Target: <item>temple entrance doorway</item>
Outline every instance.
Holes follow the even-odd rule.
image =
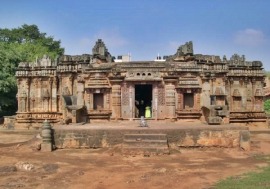
[[[146,117],[147,118],[151,118],[152,116],[152,85],[150,84],[146,84],[144,85],[135,85],[135,118],[139,118],[142,116]]]

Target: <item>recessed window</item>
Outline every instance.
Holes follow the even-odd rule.
[[[137,76],[140,76],[140,73],[137,73]]]
[[[143,73],[142,76],[145,76],[147,74]]]
[[[93,96],[93,100],[94,110],[102,110],[103,108],[104,102],[104,98],[103,93],[94,93]]]
[[[151,73],[148,73],[148,76],[151,76]]]

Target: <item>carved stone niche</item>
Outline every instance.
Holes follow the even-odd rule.
[[[43,89],[42,97],[43,99],[47,99],[51,97],[50,96],[48,89]]]

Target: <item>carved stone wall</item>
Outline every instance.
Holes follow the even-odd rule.
[[[264,86],[264,73],[261,61],[246,61],[245,56],[234,55],[229,59],[213,55],[194,54],[192,41],[178,48],[177,54],[168,57],[166,61],[160,62],[145,61],[135,62],[115,63],[102,40],[98,40],[91,55],[87,54],[73,56],[65,55],[56,60],[52,60],[46,56],[32,63],[20,63],[16,73],[18,88],[17,98],[18,104],[17,123],[26,127],[31,127],[35,124],[49,118],[53,122],[65,123],[70,115],[71,122],[95,119],[135,119],[135,85],[152,85],[151,110],[153,119],[182,119],[186,118],[199,119],[204,116],[202,109],[222,108],[227,110],[217,110],[221,119],[214,119],[225,123],[225,119],[234,122],[243,122],[263,120],[265,115],[263,110]],[[98,96],[103,99],[98,102],[102,108],[95,109],[95,100]],[[191,104],[185,104],[185,96]],[[245,119],[241,120],[241,114]],[[69,103],[67,99],[72,99]]]

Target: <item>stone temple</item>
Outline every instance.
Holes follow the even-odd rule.
[[[170,120],[174,121],[186,119],[194,119],[211,124],[243,123],[254,122],[265,122],[266,118],[263,107],[263,100],[264,74],[262,62],[258,61],[247,61],[244,56],[234,55],[228,60],[224,55],[222,59],[218,56],[194,54],[192,41],[179,47],[174,55],[159,58],[155,61],[132,61],[126,60],[120,62],[114,61],[114,57],[110,54],[103,41],[99,39],[92,50],[92,54],[85,54],[77,56],[64,55],[54,60],[46,56],[32,63],[21,62],[17,69],[16,74],[18,86],[18,109],[15,126],[29,128],[38,126],[46,119],[53,123],[69,124],[76,123],[88,123],[95,120],[136,120],[143,116],[152,120]]]

